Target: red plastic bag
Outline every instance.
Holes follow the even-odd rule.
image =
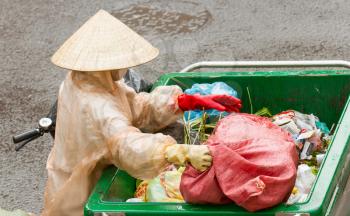
[[[255,211],[276,205],[287,199],[295,183],[298,157],[295,145],[289,134],[274,124],[266,118],[248,114],[232,114],[219,122],[213,134],[208,140],[206,144],[209,145],[213,159],[212,167],[207,171],[200,173],[190,166],[188,166],[182,176],[180,188],[182,194],[186,202],[202,204],[223,204],[234,202],[238,205],[243,207],[249,211]]]

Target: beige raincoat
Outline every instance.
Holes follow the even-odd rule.
[[[168,165],[164,155],[167,146],[176,144],[175,140],[169,136],[158,133],[153,133],[175,121],[181,113],[177,105],[177,96],[183,92],[176,86],[157,87],[152,93],[143,93],[137,94],[120,79],[124,73],[120,71],[108,72],[80,72],[74,71],[69,73],[60,88],[59,94],[55,141],[47,163],[48,175],[48,181],[45,196],[45,203],[43,215],[57,216],[72,215],[83,215],[83,206],[105,166],[112,164],[126,171],[135,178],[148,179],[154,177]]]
[[[155,177],[168,165],[168,161],[172,163],[182,163],[189,162],[200,170],[210,165],[209,150],[206,146],[192,145],[175,145],[176,141],[169,136],[153,133],[175,121],[183,112],[178,108],[177,99],[182,92],[178,86],[157,87],[152,93],[144,93],[136,94],[134,90],[126,86],[121,79],[128,68],[143,64],[154,59],[160,52],[142,37],[106,11],[100,10],[80,27],[56,52],[51,59],[54,64],[70,71],[60,88],[58,102],[55,142],[47,162],[48,178],[43,215],[48,216],[83,215],[83,207],[92,189],[105,167],[112,164],[126,171],[132,176],[142,179],[149,179]]]

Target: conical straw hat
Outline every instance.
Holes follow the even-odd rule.
[[[158,55],[159,51],[143,38],[109,13],[103,10],[101,10],[92,17],[65,42],[52,57],[51,59],[54,64],[60,67],[72,70],[83,71],[100,71],[127,68],[145,63],[153,59]]]

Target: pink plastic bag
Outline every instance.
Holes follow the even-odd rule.
[[[185,200],[190,203],[209,204],[223,204],[234,202],[238,205],[243,207],[249,211],[255,211],[276,205],[287,199],[294,185],[296,177],[296,167],[298,158],[296,148],[290,135],[277,126],[272,123],[269,119],[248,114],[232,114],[219,122],[213,134],[206,143],[210,148],[213,159],[212,167],[207,171],[200,173],[190,166],[188,166],[182,176],[180,188],[182,194]]]

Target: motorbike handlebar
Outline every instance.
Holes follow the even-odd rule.
[[[13,141],[14,143],[18,143],[23,141],[25,140],[32,139],[32,138],[40,136],[43,133],[39,130],[41,129],[36,128],[36,129],[31,130],[18,135],[13,136]]]

